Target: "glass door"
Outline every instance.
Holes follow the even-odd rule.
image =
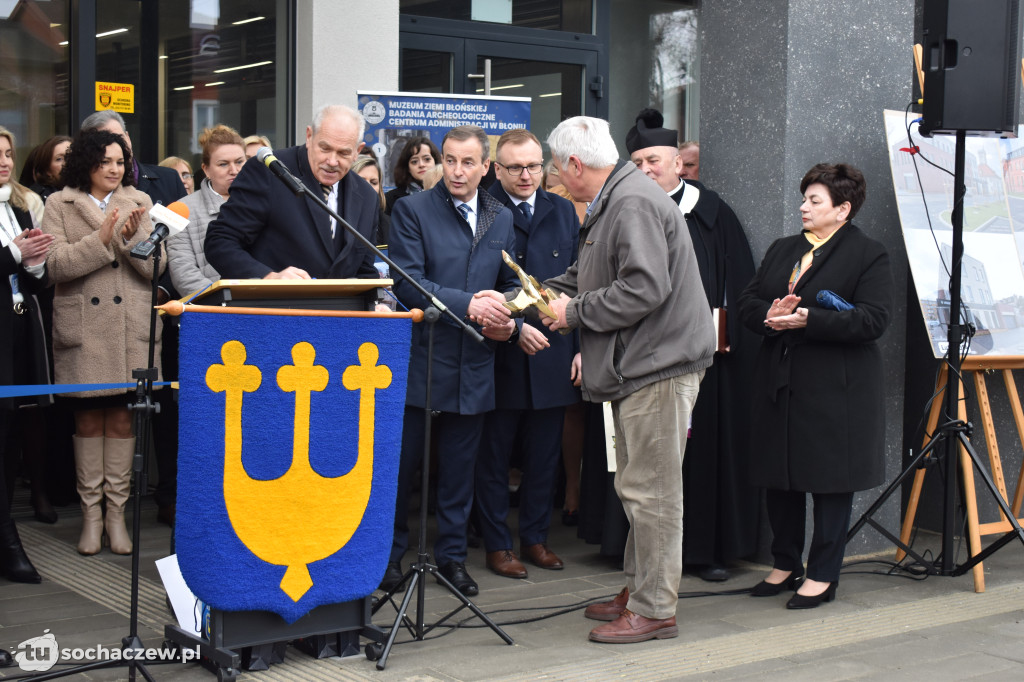
[[[597,115],[598,100],[604,94],[597,74],[598,54],[596,50],[564,48],[403,32],[401,36],[400,87],[401,91],[477,95],[485,95],[484,75],[490,66],[490,94],[494,96],[527,97],[531,99],[531,130],[542,140],[563,119],[577,115]]]

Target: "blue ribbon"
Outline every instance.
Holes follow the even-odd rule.
[[[98,390],[119,389],[131,389],[137,386],[136,382],[129,383],[76,384],[13,385],[0,386],[0,398],[21,397],[41,395],[51,395],[59,393],[67,393]],[[166,386],[172,383],[164,380],[163,382],[154,382],[152,386]]]

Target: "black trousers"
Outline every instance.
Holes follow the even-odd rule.
[[[843,493],[810,493],[813,501],[813,532],[808,556],[806,576],[812,580],[823,582],[837,582],[839,578],[852,511],[853,492]],[[767,494],[767,509],[773,536],[771,549],[774,559],[774,568],[785,571],[800,571],[805,541],[805,526],[807,493],[799,491],[784,491],[768,489]]]
[[[432,431],[437,437],[437,509],[436,514],[437,534],[434,547],[434,558],[439,567],[451,561],[465,562],[467,554],[467,527],[473,504],[475,466],[485,420],[485,414],[467,415],[440,413],[432,418]],[[390,561],[400,561],[409,545],[408,500],[415,472],[424,458],[423,438],[425,427],[424,408],[405,406],[401,453],[393,540]]]
[[[522,547],[547,542],[557,475],[561,465],[561,441],[565,407],[555,407],[535,410],[515,410],[497,409],[486,414],[484,433],[476,467],[475,496],[485,548],[488,552],[514,548],[513,539],[507,520],[509,513],[508,473],[510,460],[515,448],[517,431],[521,437],[523,479],[521,484],[518,523],[518,533]]]

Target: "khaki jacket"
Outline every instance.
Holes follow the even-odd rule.
[[[570,328],[579,328],[582,363],[582,391],[585,399],[592,402],[620,399],[655,381],[707,369],[712,364],[716,343],[716,336],[685,219],[671,198],[632,164],[620,161],[608,178],[580,232],[577,263],[564,274],[545,281],[545,285],[573,297],[566,310],[566,320]]]

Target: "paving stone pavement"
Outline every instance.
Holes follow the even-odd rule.
[[[678,612],[679,638],[628,645],[588,643],[587,632],[598,623],[584,619],[581,608],[590,601],[616,594],[623,584],[622,572],[560,524],[556,514],[549,544],[567,563],[562,572],[531,568],[528,580],[509,580],[490,573],[484,566],[483,550],[471,550],[467,567],[482,589],[475,602],[515,640],[510,647],[464,611],[452,619],[465,627],[434,630],[424,642],[414,642],[402,631],[384,672],[362,656],[317,660],[289,646],[285,661],[261,672],[243,672],[238,679],[266,682],[282,680],[458,680],[473,681],[496,680],[1007,680],[1024,678],[1024,544],[1014,540],[985,562],[986,592],[975,594],[971,575],[913,580],[889,574],[880,562],[846,566],[836,601],[810,611],[786,611],[786,596],[756,599],[737,592],[758,582],[767,568],[746,563],[735,566],[731,580],[715,585],[684,575]],[[85,558],[75,552],[80,517],[74,509],[62,508],[60,521],[51,527],[37,522],[16,504],[15,511],[24,544],[44,579],[41,585],[21,585],[0,580],[0,647],[15,651],[19,643],[50,630],[61,648],[108,646],[115,649],[129,627],[130,558],[103,553]],[[147,498],[143,510],[139,634],[146,646],[161,646],[164,624],[172,622],[154,562],[169,552],[170,530],[155,521],[155,506]],[[196,663],[151,666],[155,679],[180,682],[217,679]],[[428,579],[424,619],[428,624],[456,606],[458,601]],[[74,679],[127,680],[126,668],[78,674]],[[386,606],[373,621],[389,628],[395,612]],[[0,670],[0,680],[14,679],[26,673],[16,666]],[[938,539],[920,532],[921,547]],[[877,557],[891,560],[892,551]]]

